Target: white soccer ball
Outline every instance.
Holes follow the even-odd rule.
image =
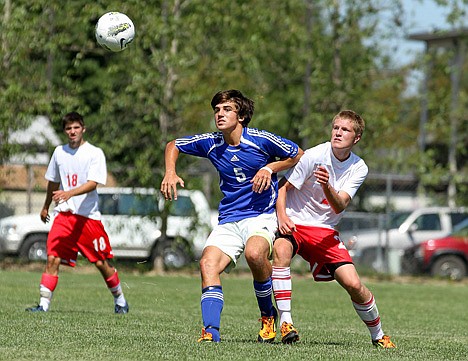
[[[103,47],[114,52],[119,52],[127,48],[128,45],[133,41],[135,34],[135,28],[131,19],[125,14],[118,12],[108,12],[100,17],[96,25],[95,34],[97,42]]]

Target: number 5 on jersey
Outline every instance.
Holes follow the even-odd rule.
[[[240,183],[244,182],[247,178],[245,174],[243,172],[242,168],[233,168],[233,170],[236,176],[236,180]]]

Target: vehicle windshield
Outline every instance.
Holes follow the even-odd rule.
[[[140,216],[158,216],[162,213],[158,206],[159,202],[159,197],[155,194],[142,194],[124,193],[102,194],[99,195],[99,204],[100,210],[103,215],[117,215]],[[186,217],[193,216],[195,213],[195,207],[189,196],[179,195],[178,199],[169,203],[169,214],[173,216]]]
[[[468,218],[466,219],[454,227],[452,234],[452,235],[460,237],[468,237]]]
[[[174,201],[170,202],[169,207],[169,214],[174,216],[187,217],[194,216],[196,211],[193,203],[190,197],[189,196],[185,196],[179,195],[177,201]]]
[[[142,216],[151,215],[159,215],[158,202],[155,195],[125,194],[100,194],[99,199],[99,204],[101,213],[107,215],[138,215]]]
[[[400,227],[401,225],[407,218],[411,213],[412,212],[396,212],[391,214],[389,229],[396,229]]]

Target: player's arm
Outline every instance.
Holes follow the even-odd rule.
[[[165,174],[161,186],[160,190],[166,200],[177,200],[177,186],[178,182],[184,188],[184,183],[183,179],[178,176],[176,172],[176,165],[179,154],[179,151],[175,144],[175,140],[174,140],[166,144],[165,155]]]
[[[278,229],[281,234],[291,234],[295,229],[295,225],[291,219],[287,216],[286,211],[286,206],[287,192],[294,187],[286,178],[281,178],[279,185],[278,196],[276,204],[276,211],[278,222]]]
[[[49,208],[52,201],[53,196],[53,192],[57,191],[60,187],[60,183],[56,183],[51,181],[48,181],[47,185],[46,198],[44,202],[44,204],[40,213],[40,217],[43,222],[46,223],[50,220],[49,212]]]
[[[318,181],[321,185],[324,192],[326,198],[329,204],[335,213],[338,214],[345,210],[351,201],[351,198],[349,194],[343,191],[336,191],[328,182],[329,178],[329,174],[325,167],[319,166],[315,172],[314,170],[314,174]]]
[[[286,170],[292,167],[297,164],[299,160],[304,153],[300,147],[295,157],[291,158],[287,158],[272,162],[261,168],[256,174],[251,181],[253,184],[253,191],[259,193],[263,192],[265,190],[269,189],[271,182],[271,177],[273,173],[277,173],[281,171]]]
[[[298,148],[298,152],[295,157],[291,158],[287,158],[283,159],[267,164],[267,167],[271,169],[273,173],[277,173],[281,171],[286,170],[292,167],[296,164],[297,164],[300,159],[304,153],[304,151],[300,148]]]
[[[95,190],[96,189],[98,184],[96,181],[88,180],[87,182],[83,184],[78,187],[65,191],[63,190],[57,190],[53,192],[53,196],[52,198],[55,202],[59,203],[63,201],[68,201],[71,197],[80,195],[88,193]]]

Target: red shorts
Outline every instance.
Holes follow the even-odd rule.
[[[60,212],[55,218],[47,240],[47,254],[61,258],[61,263],[73,267],[76,265],[76,259],[79,252],[92,263],[102,260],[113,258],[112,249],[106,232],[101,221],[95,220],[68,212]]]
[[[332,229],[299,225],[296,225],[296,230],[292,235],[297,249],[296,253],[309,262],[313,276],[315,281],[330,281],[334,280],[334,273],[337,264],[347,264],[352,263],[352,259],[347,250],[344,244],[340,239],[337,231]]]

